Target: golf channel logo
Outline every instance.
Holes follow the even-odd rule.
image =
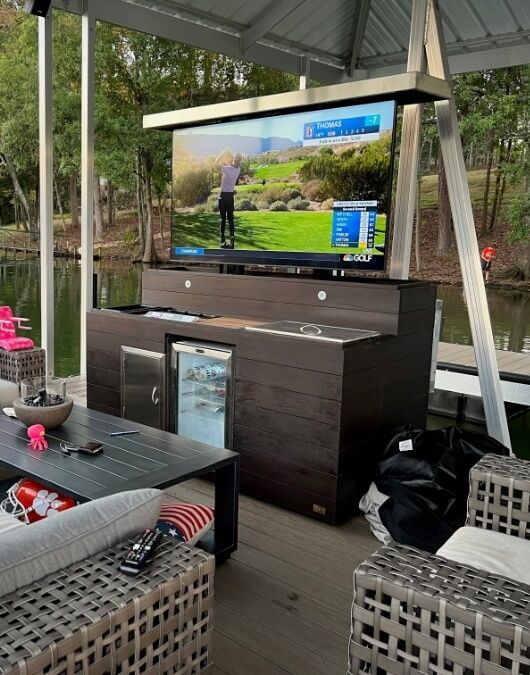
[[[303,147],[343,143],[350,143],[364,141],[374,141],[379,139],[380,133],[381,115],[369,115],[353,118],[346,118],[331,120],[309,122],[304,124]]]

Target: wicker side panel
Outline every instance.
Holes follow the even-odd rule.
[[[214,557],[197,549],[167,541],[162,543],[147,571],[134,578],[122,575],[116,567],[129,546],[125,543],[0,599],[0,673],[7,675],[70,675],[80,672],[96,675],[120,673],[129,674],[152,673],[188,675],[209,672],[212,623]]]
[[[488,454],[475,465],[470,474],[470,492],[468,504],[468,524],[480,528],[492,530],[530,540],[530,462],[496,455]]]
[[[8,352],[0,348],[0,379],[4,379],[18,384],[25,379],[44,377],[45,373],[45,350],[40,348]]]
[[[352,607],[352,632],[349,645],[350,675],[361,673],[404,675],[524,675],[530,673],[530,588],[501,577],[487,574],[409,547],[396,545],[382,547],[354,572],[354,599]]]

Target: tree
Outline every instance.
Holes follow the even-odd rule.
[[[452,217],[448,191],[446,174],[442,156],[440,155],[439,161],[438,184],[438,237],[436,249],[436,255],[440,257],[448,255],[451,250],[452,224]]]

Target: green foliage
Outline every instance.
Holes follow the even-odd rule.
[[[296,160],[292,161],[279,163],[271,163],[254,169],[254,177],[258,180],[267,180],[269,181],[287,178],[297,173],[304,163],[304,160]]]
[[[307,200],[302,199],[298,196],[297,198],[290,200],[287,205],[290,210],[295,210],[304,211],[308,209],[310,204],[311,203]]]
[[[287,211],[288,209],[287,204],[283,201],[279,201],[279,200],[272,203],[269,208],[270,211]]]
[[[348,150],[339,155],[331,154],[319,154],[310,158],[302,168],[300,172],[307,180],[319,179],[324,181],[324,191],[336,199],[343,200],[376,200],[384,204],[387,195],[389,178],[389,168],[391,160],[391,139],[386,136],[378,141],[368,144],[360,149]]]
[[[134,228],[128,226],[123,233],[123,242],[126,247],[130,248],[134,248],[137,242],[137,234]]]
[[[175,199],[177,206],[194,206],[207,200],[212,188],[212,172],[206,167],[201,166],[174,177],[173,182],[173,198]]]
[[[511,244],[530,243],[530,193],[520,194],[513,198],[509,205],[507,212],[508,221],[511,228],[508,237],[508,242]]]
[[[257,207],[255,203],[251,200],[247,198],[240,199],[236,199],[235,204],[235,211],[256,211]]]

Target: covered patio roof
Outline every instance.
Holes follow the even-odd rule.
[[[300,75],[300,89],[306,89],[310,78],[326,85],[370,79],[369,85],[399,72],[424,73],[446,82],[450,74],[530,63],[530,6],[527,0],[335,0],[113,0],[52,0],[52,7],[82,15],[81,213],[82,259],[81,330],[81,373],[86,372],[86,311],[92,307],[94,155],[94,76],[96,25],[97,20]],[[478,248],[454,101],[436,102],[439,127],[450,186],[451,205],[459,239],[459,252],[489,433],[509,446],[509,437],[482,274],[476,252]],[[52,99],[52,14],[39,21],[39,36],[41,163],[41,278],[43,346],[53,355],[53,323],[52,232],[53,228]],[[401,155],[398,175],[390,274],[391,278],[408,278],[417,167],[423,98],[404,106]],[[53,356],[48,362],[48,371],[53,373]]]
[[[411,0],[285,0],[105,0],[90,0],[91,10],[97,19],[286,71],[295,74],[306,74],[308,63],[311,77],[325,84],[337,83],[351,78],[383,76],[406,71],[411,18]],[[530,4],[525,0],[440,0],[450,71],[454,73],[530,63]],[[54,7],[81,14],[83,10],[83,0],[53,0]]]

